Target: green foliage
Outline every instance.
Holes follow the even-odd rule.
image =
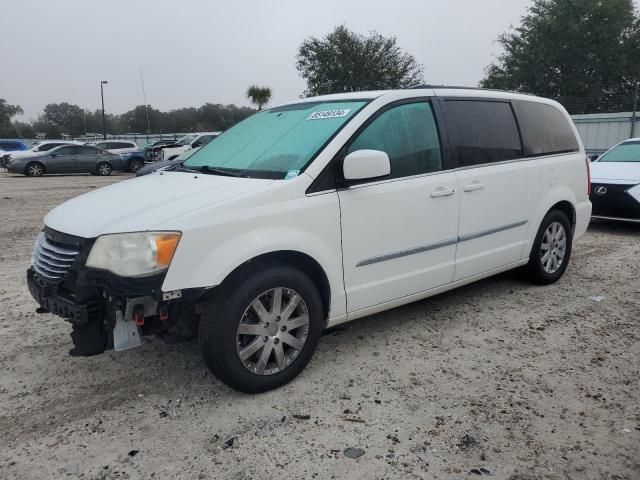
[[[404,88],[423,83],[423,68],[412,55],[403,52],[399,46],[395,37],[386,38],[374,31],[367,36],[356,33],[341,25],[322,39],[312,37],[304,41],[299,48],[297,58],[297,68],[301,75],[307,82],[306,94],[310,96],[317,95],[368,90]]]
[[[636,83],[640,80],[640,19],[635,11],[632,0],[535,0],[526,15],[522,18],[520,25],[499,37],[498,41],[504,49],[503,54],[487,68],[486,77],[481,83],[483,87],[521,91],[559,99],[573,113],[608,111],[627,109],[632,101]]]
[[[18,105],[12,105],[7,103],[5,99],[0,98],[0,137],[10,138],[18,136],[15,130],[11,124],[11,118],[15,116],[23,113],[22,108]]]
[[[256,85],[251,85],[248,89],[246,95],[254,105],[257,105],[259,111],[262,110],[263,106],[268,103],[272,95],[271,89],[268,87],[260,87]]]

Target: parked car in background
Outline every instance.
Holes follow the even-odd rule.
[[[145,164],[145,154],[144,150],[136,150],[131,152],[125,153],[121,153],[120,155],[126,167],[126,170],[133,173],[137,173]]]
[[[640,138],[634,138],[622,142],[615,146],[591,163],[591,189],[590,198],[593,205],[592,218],[597,219],[614,220],[640,223]]]
[[[205,365],[221,380],[237,390],[256,393],[279,387],[296,377],[309,362],[325,328],[413,302],[521,266],[532,283],[550,284],[560,279],[569,264],[574,241],[584,235],[590,219],[588,164],[578,133],[566,110],[557,102],[528,95],[485,90],[426,87],[393,91],[358,92],[307,98],[257,113],[236,125],[174,169],[123,182],[72,199],[50,211],[36,240],[27,279],[29,291],[43,309],[68,319],[73,326],[74,355],[93,356],[111,348],[123,350],[141,345],[141,335],[164,334],[174,327],[194,328]]]
[[[0,139],[0,150],[5,152],[18,151],[23,151],[28,149],[26,145],[23,142],[15,140],[10,140]]]
[[[146,144],[143,148],[145,152],[145,161],[150,162],[158,161],[160,157],[162,149],[167,146],[175,146],[179,140],[175,139],[162,139],[149,144]]]
[[[33,177],[37,177],[47,174],[72,173],[90,173],[103,176],[111,174],[113,170],[124,170],[124,162],[120,156],[90,145],[62,145],[47,151],[34,153],[29,156],[25,156],[11,160],[7,167],[7,171]]]
[[[42,153],[63,145],[80,145],[79,142],[59,140],[50,140],[46,141],[41,141],[35,142],[28,150],[8,152],[3,158],[5,166],[12,160],[18,159],[24,157],[35,155]]]
[[[163,169],[167,169],[184,161],[193,155],[197,151],[199,151],[201,147],[199,147],[188,151],[178,156],[171,160],[164,160],[153,162],[146,163],[145,165],[136,172],[136,176],[143,176],[151,173],[155,171]]]
[[[97,141],[85,143],[88,145],[91,145],[96,147],[116,154],[129,153],[140,150],[140,148],[136,142],[127,140],[105,140],[101,141]]]
[[[195,148],[199,148],[206,145],[218,136],[222,132],[206,132],[204,133],[190,134],[183,137],[174,145],[162,147],[159,160],[171,160],[175,158],[179,155],[187,151]]]

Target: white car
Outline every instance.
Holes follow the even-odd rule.
[[[293,379],[309,362],[325,328],[425,298],[521,266],[534,283],[555,283],[567,268],[574,241],[585,233],[590,219],[588,160],[571,118],[557,102],[532,96],[480,89],[427,88],[353,93],[309,98],[259,112],[231,128],[177,167],[112,185],[68,201],[46,215],[44,231],[37,238],[26,283],[40,306],[71,321],[75,355],[94,355],[113,347],[118,351],[139,345],[144,335],[196,331],[204,361],[216,376],[237,390],[256,393],[275,388]]]
[[[7,164],[8,161],[31,156],[45,152],[57,147],[65,145],[81,145],[81,143],[76,141],[56,140],[45,140],[36,142],[27,150],[9,152],[9,156],[6,158]]]
[[[191,149],[203,147],[218,136],[221,132],[203,132],[205,133],[189,134],[184,136],[176,142],[175,146],[162,147],[160,160],[172,160],[181,154],[186,152]]]
[[[102,141],[98,141],[87,143],[88,144],[115,154],[123,154],[135,152],[141,150],[137,143],[133,141],[123,140],[104,140]]]
[[[640,138],[632,138],[618,144],[601,156],[591,164],[591,201],[593,205],[592,219],[613,220],[640,223]]]

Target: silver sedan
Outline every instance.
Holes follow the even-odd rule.
[[[120,156],[92,146],[74,145],[66,145],[49,150],[49,151],[11,160],[7,166],[8,171],[34,177],[46,174],[63,173],[90,173],[103,176],[110,175],[113,170],[124,170],[124,162]]]

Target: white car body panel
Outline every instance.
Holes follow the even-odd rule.
[[[109,233],[151,230],[176,230],[183,233],[162,287],[163,291],[217,286],[241,264],[261,255],[281,251],[295,251],[313,258],[325,272],[331,290],[328,326],[424,298],[526,263],[540,224],[549,209],[559,202],[569,202],[575,210],[575,240],[585,233],[592,208],[588,199],[585,154],[579,139],[579,152],[444,171],[366,184],[366,189],[360,186],[306,194],[308,188],[346,142],[372,114],[388,103],[408,98],[436,95],[433,89],[331,95],[322,99],[373,98],[323,149],[303,174],[289,180],[260,180],[178,172],[158,172],[85,194],[53,210],[45,219],[46,225],[55,230],[87,238]],[[532,100],[555,105],[552,101],[517,94],[457,90],[437,90],[438,95]],[[431,193],[440,189],[453,189],[450,195],[432,197]],[[464,191],[475,182],[484,187]],[[170,158],[174,149],[165,149],[165,158]],[[393,255],[409,251],[410,255]],[[576,136],[577,132],[566,114]]]
[[[630,182],[636,182],[640,183],[640,162],[604,162],[596,161],[591,164],[591,177],[593,182],[598,183],[626,184]]]

